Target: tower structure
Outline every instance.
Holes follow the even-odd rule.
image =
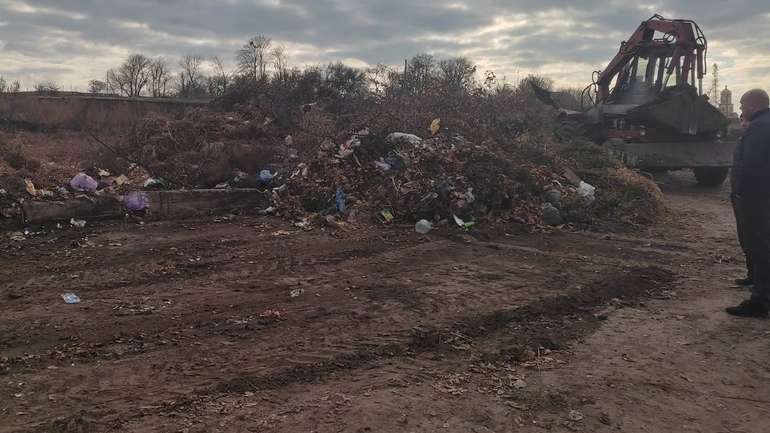
[[[731,117],[735,115],[734,108],[732,101],[732,92],[726,87],[721,91],[720,96],[718,109],[726,116]]]
[[[719,70],[718,65],[714,62],[712,69],[712,83],[711,88],[708,94],[710,100],[713,105],[717,105],[720,96],[719,93],[720,84],[719,83]]]

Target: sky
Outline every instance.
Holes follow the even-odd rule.
[[[415,54],[428,53],[440,58],[463,56],[477,63],[480,72],[490,70],[512,82],[531,73],[548,76],[559,86],[583,87],[590,82],[592,71],[602,69],[617,52],[620,42],[628,38],[640,23],[656,12],[666,17],[692,19],[699,23],[709,41],[708,62],[719,64],[721,88],[727,85],[738,95],[752,87],[770,88],[770,4],[765,0],[690,0],[638,3],[618,0],[266,0],[0,0],[0,74],[8,81],[19,80],[26,89],[41,81],[55,81],[64,90],[85,90],[90,79],[102,79],[107,70],[118,65],[131,53],[165,57],[172,64],[185,54],[220,57],[232,68],[235,51],[250,37],[262,33],[286,49],[292,67],[339,61],[359,67],[381,64],[396,66]],[[704,90],[711,86],[708,75]]]

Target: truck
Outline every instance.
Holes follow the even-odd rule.
[[[559,116],[564,125],[570,125],[588,138],[607,147],[629,166],[648,172],[660,172],[669,170],[692,169],[698,183],[705,186],[719,186],[725,181],[732,163],[732,156],[737,141],[730,131],[728,118],[710,102],[703,90],[703,80],[706,74],[707,39],[695,21],[683,19],[668,19],[656,14],[641,24],[628,40],[621,43],[619,51],[603,71],[594,72],[592,83],[582,91],[580,111],[559,110]],[[535,93],[542,101],[553,105],[553,99],[547,90],[535,87]]]

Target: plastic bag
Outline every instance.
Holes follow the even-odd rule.
[[[73,177],[70,182],[70,185],[74,190],[84,192],[93,192],[97,190],[98,184],[96,180],[84,173],[79,173]]]

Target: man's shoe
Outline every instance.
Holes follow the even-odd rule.
[[[739,317],[745,317],[764,318],[768,317],[769,308],[765,306],[749,300],[743,302],[739,305],[734,307],[729,307],[725,309],[728,314]]]
[[[738,286],[747,287],[745,286],[750,286],[754,284],[753,280],[754,279],[746,277],[748,278],[740,278],[735,280],[735,284]]]

